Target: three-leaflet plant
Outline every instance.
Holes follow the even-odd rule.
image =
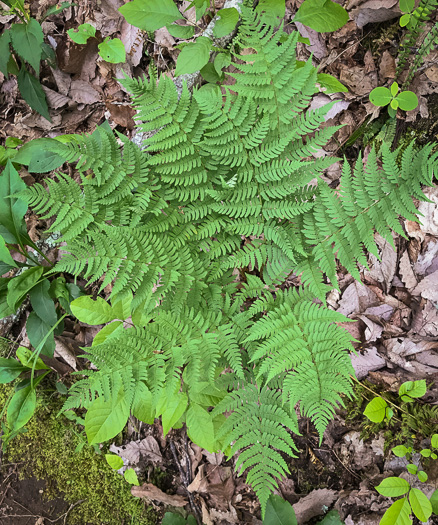
[[[412,145],[402,153],[382,145],[380,160],[372,150],[365,164],[360,157],[353,168],[344,162],[341,186],[336,192],[318,175],[338,158],[313,158],[311,154],[321,148],[338,128],[320,128],[332,104],[314,111],[306,110],[316,89],[317,73],[310,60],[303,65],[296,60],[297,32],[285,37],[281,27],[277,32],[261,15],[245,8],[233,55],[237,72],[230,74],[233,85],[195,90],[192,96],[185,86],[179,99],[173,82],[164,75],[158,81],[153,66],[148,79],[122,79],[123,86],[131,92],[146,139],[143,151],[119,134],[122,144],[103,126],[91,135],[39,142],[37,156],[49,152],[40,162],[51,169],[66,161],[75,163],[80,176],[79,182],[60,172],[44,186],[37,184],[19,193],[43,218],[57,217],[50,229],[61,232],[66,253],[53,270],[80,275],[104,288],[111,284],[110,303],[81,296],[70,305],[75,317],[90,324],[107,323],[85,355],[95,365],[72,388],[65,408],[86,407],[85,427],[90,444],[110,439],[123,429],[130,414],[149,424],[161,416],[164,434],[185,424],[190,439],[210,451],[222,450],[237,457],[236,468],[247,472],[247,479],[259,497],[263,513],[279,478],[289,472],[287,459],[297,452],[291,433],[299,434],[296,407],[313,421],[321,438],[343,395],[351,395],[351,335],[338,324],[349,319],[325,306],[325,294],[336,284],[337,261],[359,280],[359,265],[367,265],[366,250],[378,256],[374,230],[393,243],[391,229],[404,236],[399,215],[416,221],[416,210],[411,197],[426,200],[420,185],[430,184],[438,163],[431,144],[418,151]],[[303,286],[296,289],[283,286],[291,273],[300,274]],[[236,268],[242,278],[236,282]]]

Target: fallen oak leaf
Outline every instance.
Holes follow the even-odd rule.
[[[179,495],[170,495],[165,493],[152,484],[146,483],[141,486],[131,486],[131,494],[136,497],[157,501],[166,505],[177,507],[181,507],[185,506],[188,502],[186,499]]]

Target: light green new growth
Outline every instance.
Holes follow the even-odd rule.
[[[108,439],[123,428],[130,413],[148,423],[161,416],[165,432],[186,422],[189,437],[204,448],[240,454],[237,463],[260,498],[263,513],[270,493],[288,470],[284,455],[292,456],[295,448],[290,432],[298,433],[296,407],[313,421],[321,438],[343,395],[351,395],[351,336],[337,324],[348,319],[315,302],[315,296],[324,301],[330,282],[336,286],[336,260],[359,280],[359,265],[366,265],[366,250],[379,256],[373,236],[375,230],[392,243],[391,229],[403,235],[398,215],[417,220],[412,197],[425,200],[420,184],[430,184],[438,163],[430,145],[417,152],[411,145],[402,155],[383,146],[381,162],[372,150],[365,164],[360,157],[353,168],[344,162],[341,187],[335,192],[318,175],[338,158],[312,158],[338,128],[320,128],[332,104],[314,111],[306,110],[316,89],[316,70],[309,61],[301,68],[295,60],[297,33],[285,36],[250,11],[245,10],[237,41],[239,49],[251,49],[251,54],[236,54],[235,84],[216,89],[195,91],[192,96],[185,87],[179,100],[173,82],[164,75],[157,81],[152,67],[149,78],[121,81],[131,93],[147,136],[144,152],[121,136],[123,146],[103,127],[91,135],[60,144],[58,153],[75,164],[81,175],[79,184],[60,172],[56,181],[48,181],[48,191],[38,184],[24,192],[34,210],[46,217],[57,216],[51,230],[61,231],[67,253],[55,268],[99,283],[101,290],[113,282],[111,302],[126,301],[130,313],[134,327],[124,329],[120,324],[99,339],[100,343],[86,349],[88,358],[96,367],[72,388],[66,407],[87,407],[86,428],[90,443]],[[282,290],[278,288],[291,273],[300,274],[305,288]],[[237,267],[243,279],[238,283],[233,272]]]

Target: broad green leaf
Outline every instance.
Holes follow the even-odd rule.
[[[424,457],[430,457],[431,455],[431,450],[429,449],[422,449],[420,452],[420,454]]]
[[[36,394],[34,389],[30,385],[16,392],[13,396],[8,407],[7,414],[7,423],[11,431],[16,431],[24,426],[31,418],[36,408]]]
[[[239,20],[239,13],[236,8],[227,8],[221,9],[215,14],[220,18],[216,22],[213,29],[213,33],[214,37],[219,38],[226,36],[234,30]]]
[[[124,473],[124,477],[127,482],[133,485],[134,485],[138,486],[139,484],[138,478],[136,473],[134,469],[130,468],[131,469],[127,469]]]
[[[393,82],[390,88],[391,95],[394,97],[396,96],[399,90],[399,87],[397,82]]]
[[[417,476],[419,480],[419,481],[423,483],[427,481],[428,477],[427,473],[423,471],[419,471],[417,472]]]
[[[163,433],[165,437],[169,431],[179,420],[184,413],[186,409],[188,403],[188,399],[186,393],[179,393],[166,400],[165,407],[162,413],[162,419]]]
[[[387,510],[380,521],[379,525],[411,525],[412,521],[410,518],[411,509],[407,498],[402,498],[402,499],[395,501]]]
[[[85,431],[90,445],[104,442],[110,440],[123,430],[127,422],[129,415],[129,408],[125,398],[123,392],[120,392],[115,402],[107,401],[102,397],[99,397],[93,401],[89,407],[85,417]]]
[[[327,514],[319,523],[319,525],[344,525],[344,523],[341,519],[338,511],[334,509],[327,513]]]
[[[44,91],[38,79],[32,75],[22,66],[17,78],[18,84],[21,94],[30,107],[40,114],[50,122],[51,120]]]
[[[28,348],[21,346],[17,349],[16,354],[23,366],[28,368],[32,368],[34,363],[34,353]],[[38,357],[35,366],[34,370],[40,370],[44,369],[46,370],[50,369],[42,360],[42,359]]]
[[[120,333],[123,328],[123,321],[115,321],[105,326],[97,333],[92,342],[92,346],[95,346],[101,344],[109,338],[115,333],[113,332]],[[122,326],[121,330],[116,330],[120,328]]]
[[[58,13],[69,7],[73,6],[77,6],[78,4],[65,1],[63,1],[63,2],[55,4],[54,6],[49,7],[42,17],[42,21],[43,20],[50,16]]]
[[[190,74],[202,69],[209,60],[211,44],[210,38],[202,37],[198,37],[196,43],[191,43],[184,47],[178,57],[175,73],[175,77],[184,74]]]
[[[0,234],[0,262],[6,263],[8,265],[12,267],[17,267],[17,266],[14,260],[11,256],[9,250],[6,245],[5,240]]]
[[[431,439],[431,445],[434,449],[438,448],[438,434],[434,434]]]
[[[10,307],[14,310],[16,310],[27,294],[37,283],[44,272],[44,268],[41,266],[37,266],[28,269],[19,275],[10,280],[8,284],[8,295],[7,300]]]
[[[271,493],[267,502],[263,521],[263,525],[296,525],[297,522],[294,510],[291,504],[279,496]]]
[[[393,98],[389,89],[385,87],[377,87],[370,92],[369,99],[375,106],[381,107],[385,106],[389,104]]]
[[[414,514],[420,521],[425,522],[428,520],[432,513],[432,504],[424,493],[419,489],[413,488],[409,493],[409,502],[411,506],[412,510]]]
[[[392,99],[390,102],[390,107],[395,110],[397,110],[399,106],[399,104],[397,100],[398,99]]]
[[[381,422],[385,418],[387,405],[386,401],[379,397],[376,397],[369,403],[365,409],[364,414],[370,421],[377,423]]]
[[[155,415],[156,411],[152,404],[152,394],[143,382],[139,382],[135,391],[133,403],[131,409],[132,415],[141,421],[148,424],[153,424],[155,419]]]
[[[200,71],[201,75],[206,81],[214,84],[215,83],[220,81],[223,75],[222,73],[218,74],[213,64],[214,63],[208,62]]]
[[[123,15],[127,22],[134,26],[146,31],[154,31],[170,24],[178,20],[183,18],[177,7],[173,0],[133,0],[119,8],[119,12]]]
[[[113,310],[109,304],[99,296],[95,301],[89,296],[81,296],[73,301],[70,306],[73,315],[79,319],[79,321],[83,322],[89,325],[97,325],[106,323],[114,320]]]
[[[133,298],[131,292],[127,295],[121,296],[117,295],[111,298],[112,307],[112,311],[115,319],[126,320],[131,314],[131,304]]]
[[[123,460],[120,456],[113,454],[105,454],[105,458],[110,467],[115,470],[119,470],[124,464]]]
[[[187,525],[188,521],[187,521],[179,514],[174,513],[170,512],[166,512],[163,519],[161,523],[161,525]],[[196,524],[196,521],[193,522]]]
[[[12,358],[0,358],[0,384],[8,383],[12,381],[18,377],[23,371],[28,369],[16,360]]]
[[[385,479],[377,486],[375,488],[378,492],[384,496],[393,498],[394,497],[402,496],[408,492],[410,488],[410,485],[405,479],[396,477],[390,477]]]
[[[413,11],[415,7],[415,0],[399,0],[399,7],[402,13],[409,13]]]
[[[49,334],[42,347],[41,353],[49,357],[53,357],[55,348],[55,344],[54,335],[52,331],[52,325],[50,325],[37,316],[36,312],[31,312],[26,323],[26,331],[30,342],[35,349],[39,348],[42,342],[46,337]]]
[[[119,38],[115,38],[111,39],[108,36],[104,41],[98,45],[99,50],[99,54],[106,62],[113,63],[122,63],[126,61],[126,54],[125,47],[123,43]]]
[[[194,35],[194,27],[192,26],[184,26],[175,24],[171,24],[166,26],[166,27],[169,32],[174,38],[183,39],[189,39],[193,37]]]
[[[19,149],[14,161],[15,162],[28,166],[28,171],[35,173],[45,173],[53,170],[61,166],[65,162],[65,158],[60,153],[64,148],[67,156],[68,148],[65,147],[57,140],[49,138],[40,138],[29,142]]]
[[[435,490],[431,496],[429,500],[432,506],[432,509],[434,514],[438,514],[438,490]]]
[[[5,145],[8,148],[15,148],[18,146],[23,144],[23,141],[20,139],[19,138],[10,136],[6,138]]]
[[[318,73],[317,76],[317,81],[323,89],[325,88],[324,92],[329,94],[341,92],[348,92],[348,88],[347,88],[333,76],[328,74]]]
[[[399,19],[399,23],[401,27],[403,27],[407,26],[411,19],[411,15],[409,14],[405,14]]]
[[[47,324],[51,326],[55,325],[58,319],[55,306],[53,300],[49,295],[50,283],[47,279],[40,282],[29,291],[29,294],[32,307],[36,314]]]
[[[330,32],[335,31],[347,23],[349,18],[346,10],[341,6],[330,0],[326,0],[322,4],[320,0],[305,0],[298,10],[293,20],[295,22],[299,22],[313,29],[318,32]]]
[[[227,53],[218,53],[215,58],[214,61],[214,66],[219,76],[220,75],[222,74],[222,69],[228,67],[231,63],[231,58],[229,54]]]
[[[12,44],[15,51],[32,66],[36,73],[39,74],[40,65],[42,50],[42,45],[44,41],[44,34],[40,25],[34,18],[31,18],[28,23],[12,24],[10,31]]]
[[[199,405],[195,403],[191,403],[187,411],[186,417],[187,431],[188,435],[192,441],[202,448],[212,452],[216,451],[215,444],[214,426],[210,413]]]
[[[398,95],[396,99],[398,103],[400,108],[404,111],[410,111],[414,109],[418,106],[419,101],[417,95],[411,91],[403,91]],[[410,393],[408,394],[412,397],[422,397],[420,396],[414,396]],[[419,383],[416,380],[415,383]]]
[[[90,24],[86,23],[78,26],[77,31],[73,29],[66,30],[68,35],[72,41],[78,44],[86,44],[89,38],[94,37],[96,33],[96,29]]]
[[[408,453],[408,449],[404,445],[400,445],[393,448],[392,451],[393,454],[398,457],[403,457]]]
[[[267,17],[274,25],[278,24],[277,18],[283,18],[285,15],[285,0],[259,0],[256,10],[258,12],[265,12],[265,17]]]
[[[427,386],[425,380],[420,380],[416,381],[408,381],[402,384],[399,389],[399,396],[401,397],[407,394],[411,398],[417,398],[421,397],[425,395],[427,391]]]
[[[9,159],[0,177],[0,232],[5,241],[12,244],[17,243],[22,236],[26,234],[26,228],[24,216],[29,206],[24,200],[9,196],[26,189],[26,185],[21,179],[13,165]]]
[[[417,472],[418,470],[418,467],[416,465],[412,464],[407,464],[406,467],[409,473],[413,474],[414,476]]]
[[[5,30],[0,36],[0,70],[7,78],[8,74],[8,62],[11,56],[9,44],[10,44],[10,30]]]

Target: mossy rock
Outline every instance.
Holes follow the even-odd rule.
[[[5,455],[9,462],[25,462],[19,474],[23,477],[35,477],[46,481],[45,498],[61,497],[70,504],[83,500],[80,504],[73,508],[68,517],[67,523],[74,525],[99,524],[118,525],[126,524],[135,525],[149,525],[158,523],[155,514],[150,508],[146,508],[143,501],[130,495],[130,485],[118,473],[112,470],[106,462],[103,454],[97,454],[93,448],[84,443],[85,437],[78,426],[61,415],[57,415],[63,403],[59,400],[49,399],[43,397],[35,415],[26,426],[27,432],[18,436],[9,444]],[[4,404],[11,387],[7,385],[0,385],[0,407]],[[79,451],[75,451],[80,444],[84,445]]]

